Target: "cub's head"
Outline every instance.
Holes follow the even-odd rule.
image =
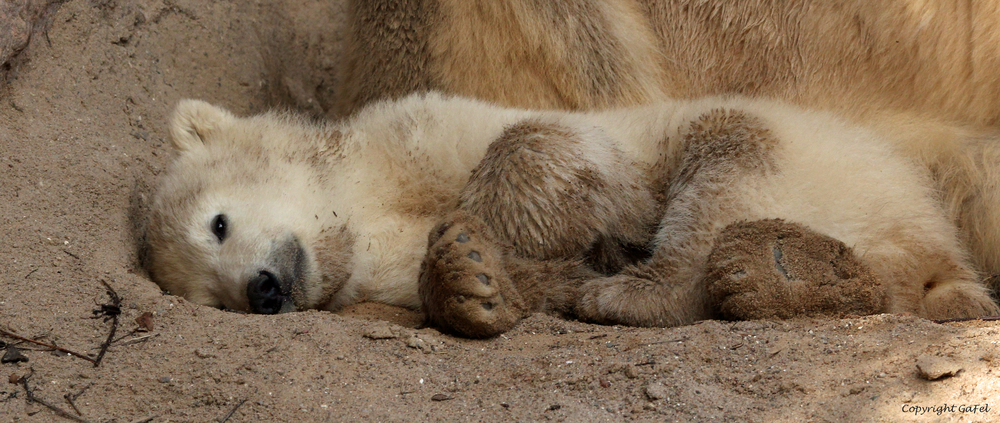
[[[161,176],[151,204],[147,230],[150,275],[164,289],[198,304],[268,314],[322,306],[348,277],[347,266],[349,247],[346,242],[330,244],[330,231],[343,238],[341,231],[330,230],[329,201],[323,201],[322,177],[310,155],[328,134],[320,128],[284,115],[269,114],[248,118],[238,118],[227,111],[200,101],[184,100],[176,107],[169,130],[178,156]],[[326,254],[322,268],[317,263],[317,249]]]

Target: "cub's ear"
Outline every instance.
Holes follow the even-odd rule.
[[[180,101],[175,109],[171,120],[170,133],[174,147],[179,151],[189,151],[204,145],[211,133],[229,124],[235,118],[229,111],[199,100],[186,99]]]

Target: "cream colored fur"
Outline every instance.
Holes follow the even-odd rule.
[[[1000,3],[988,0],[956,1],[887,0],[777,1],[741,0],[560,0],[552,1],[430,0],[408,1],[374,0],[351,2],[353,26],[342,78],[341,114],[352,111],[377,98],[395,98],[430,89],[496,102],[509,107],[589,110],[645,104],[665,98],[696,98],[708,95],[731,94],[788,101],[810,109],[831,110],[873,128],[932,171],[933,177],[980,271],[1000,274],[1000,193],[1000,146],[993,140],[1000,121],[1000,31]]]
[[[566,129],[574,145],[566,154],[595,165],[590,170],[613,187],[632,184],[654,195],[690,156],[685,156],[692,124],[721,109],[753,117],[775,142],[767,154],[750,158],[771,164],[774,172],[735,178],[710,195],[671,199],[652,245],[656,251],[677,248],[696,262],[705,256],[715,233],[728,224],[745,219],[780,218],[803,224],[848,243],[885,283],[890,297],[887,310],[937,317],[960,316],[997,311],[967,260],[967,254],[936,195],[929,171],[900,152],[898,144],[824,114],[768,101],[712,98],[694,101],[668,101],[638,108],[592,113],[538,112],[502,108],[471,100],[428,94],[371,105],[347,120],[321,126],[276,113],[241,119],[201,101],[180,102],[170,127],[178,157],[162,177],[152,204],[149,232],[153,278],[165,289],[201,304],[247,310],[247,280],[273,267],[274,250],[294,239],[305,249],[304,269],[287,290],[298,309],[334,309],[364,299],[420,308],[416,285],[431,229],[456,208],[470,186],[470,174],[484,165],[488,149],[514,125],[529,122]],[[674,303],[677,317],[621,317],[613,287],[599,279],[586,284],[578,311],[587,319],[649,325],[672,325],[710,316],[694,309],[706,300]],[[584,223],[612,238],[629,226],[620,219],[659,219],[660,208],[641,209],[646,216],[608,217],[616,208],[603,206],[592,209],[564,209],[554,212],[590,216]],[[600,192],[622,207],[643,197],[625,189],[607,189]],[[670,276],[688,285],[700,283],[700,265],[690,264]],[[685,232],[687,227],[674,221],[700,216],[709,233]],[[221,241],[212,234],[213,216],[226,215],[229,231]],[[520,202],[543,200],[525,187]],[[694,235],[701,246],[685,250],[682,243]],[[696,175],[715,175],[709,162]],[[617,172],[621,168],[637,170],[635,177]],[[528,169],[540,178],[559,175]],[[560,253],[569,257],[586,251]]]
[[[764,2],[757,0],[513,0],[502,2],[483,0],[368,0],[350,2],[352,29],[342,85],[345,111],[353,110],[376,98],[404,96],[412,91],[431,89],[498,102],[511,107],[589,109],[626,106],[665,98],[690,98],[719,94],[779,98],[811,108],[833,109],[856,118],[868,119],[870,112],[901,111],[968,124],[1000,124],[1000,81],[995,70],[1000,67],[1000,5],[992,1],[853,0]]]

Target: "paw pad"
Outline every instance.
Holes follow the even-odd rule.
[[[524,315],[523,305],[503,266],[503,251],[491,242],[488,230],[480,220],[457,211],[452,218],[437,227],[434,232],[438,237],[432,237],[421,278],[420,289],[423,305],[430,323],[461,335],[475,337],[490,337],[510,329]]]
[[[869,314],[881,311],[884,304],[884,290],[874,273],[854,256],[853,251],[841,242],[829,236],[815,232],[803,226],[778,220],[733,223],[723,231],[708,259],[706,284],[723,317],[735,319],[788,318],[799,316],[841,316],[849,314]]]

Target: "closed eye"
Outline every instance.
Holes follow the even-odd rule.
[[[210,228],[212,232],[216,237],[221,244],[224,241],[227,235],[228,225],[227,217],[223,214],[217,214],[212,220],[210,224]]]

